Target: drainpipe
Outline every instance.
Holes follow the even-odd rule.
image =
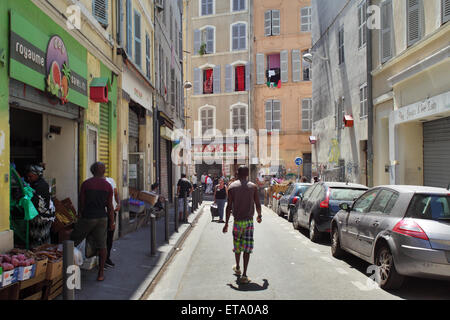
[[[371,29],[367,29],[367,42],[366,46],[367,70],[367,77],[368,99],[368,131],[367,154],[367,168],[368,186],[372,187],[374,185],[373,170],[373,147],[374,117],[373,92],[372,87],[372,73],[371,75],[372,67],[372,33]],[[372,5],[372,0],[367,0],[367,5],[368,7]]]

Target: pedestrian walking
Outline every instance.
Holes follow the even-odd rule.
[[[224,223],[225,221],[223,220],[224,216],[224,210],[227,199],[228,193],[228,189],[223,178],[221,178],[218,184],[215,188],[214,193],[214,203],[216,203],[218,207],[218,211],[219,215],[220,218],[219,223]]]
[[[234,220],[233,231],[233,241],[234,247],[233,252],[235,253],[236,265],[232,268],[237,276],[241,275],[240,260],[241,253],[243,253],[243,272],[239,283],[249,283],[250,281],[247,275],[247,270],[251,253],[252,253],[254,245],[254,240],[253,236],[254,228],[253,220],[255,208],[258,214],[257,219],[258,224],[262,222],[261,206],[258,194],[258,187],[253,183],[248,181],[249,172],[249,168],[245,166],[241,166],[238,170],[238,180],[232,183],[228,190],[228,201],[226,211],[226,221],[223,229],[223,233],[228,233],[228,223],[232,212]]]
[[[187,200],[188,197],[191,192],[193,192],[193,188],[192,185],[186,177],[186,174],[181,174],[181,178],[179,180],[177,184],[178,203],[179,217],[179,221],[182,222],[183,220],[184,203],[185,199]]]
[[[213,194],[213,182],[212,178],[208,175],[207,174],[206,182],[207,186],[206,193],[209,194]]]
[[[206,177],[207,177],[204,172],[201,176],[201,182],[203,189],[204,192],[206,192],[206,187],[207,183],[206,182]]]
[[[80,194],[80,211],[81,216],[75,225],[70,238],[77,247],[88,236],[93,239],[94,245],[98,251],[99,259],[99,268],[97,280],[104,281],[104,270],[107,254],[107,231],[113,231],[115,227],[113,201],[113,189],[104,176],[106,168],[104,164],[100,162],[96,162],[91,167],[91,171],[94,176],[82,183]]]
[[[197,175],[195,172],[191,177],[191,182],[193,186],[194,189],[198,188],[197,187]]]
[[[106,177],[106,179],[110,184],[113,189],[113,193],[114,193],[112,201],[113,202],[114,214],[114,221],[116,221],[118,212],[119,212],[121,207],[119,197],[119,195],[116,183],[112,177]],[[113,230],[108,230],[107,233],[107,257],[105,263],[106,267],[114,267],[115,265],[110,258],[111,250],[112,248],[115,229]],[[108,221],[108,226],[110,223],[110,221]]]

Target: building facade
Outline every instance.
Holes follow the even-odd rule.
[[[311,179],[311,146],[309,139],[311,134],[312,116],[312,76],[310,63],[302,60],[302,56],[307,53],[311,47],[311,4],[309,0],[282,1],[274,1],[265,0],[255,3],[253,14],[254,34],[252,38],[254,42],[253,58],[254,64],[253,96],[254,102],[253,122],[256,130],[267,130],[268,134],[279,133],[279,167],[258,165],[258,176],[280,174],[293,177],[300,175]],[[300,168],[295,164],[296,157],[301,157],[304,161]],[[271,149],[272,139],[268,139],[268,149]]]
[[[323,180],[334,181],[347,181],[370,185],[371,142],[368,138],[370,129],[370,78],[368,74],[368,50],[367,13],[368,1],[354,0],[338,0],[334,1],[320,0],[312,0],[312,61],[313,77],[312,98],[313,120],[312,136],[315,141],[312,150],[313,173],[319,175]]]
[[[184,0],[186,16],[183,26],[185,50],[184,60],[185,64],[185,80],[192,84],[192,88],[185,91],[187,112],[188,116],[187,126],[192,138],[192,155],[193,163],[189,174],[195,173],[200,177],[203,173],[215,176],[234,176],[237,165],[242,164],[249,164],[248,149],[248,130],[250,126],[252,110],[251,103],[251,49],[252,43],[251,18],[253,1],[249,0],[228,1],[216,0]]]
[[[25,166],[29,164],[46,163],[44,177],[50,184],[53,197],[59,200],[70,199],[76,209],[78,202],[78,190],[82,182],[90,176],[89,167],[94,161],[101,161],[106,164],[108,176],[117,179],[117,93],[121,88],[120,70],[121,60],[116,56],[115,32],[115,1],[101,2],[84,0],[78,2],[75,9],[73,1],[32,1],[28,0],[12,1],[0,2],[0,52],[0,91],[0,169],[2,176],[0,184],[0,211],[0,252],[10,249],[19,234],[9,220],[10,206],[10,189],[15,182],[10,174],[10,168],[15,167],[18,173],[23,176]],[[92,88],[101,94],[94,97],[91,92]],[[75,18],[66,20],[65,16]]]
[[[185,126],[183,97],[182,42],[182,23],[183,5],[181,1],[175,0],[155,1],[155,39],[154,43],[155,53],[155,90],[154,100],[155,110],[153,128],[154,126],[154,142],[155,148],[154,153],[155,181],[160,182],[160,190],[163,196],[172,201],[177,181],[180,177],[183,168],[182,164],[173,159],[172,155],[177,143],[177,130],[183,130]]]
[[[374,179],[376,185],[385,184],[404,184],[434,186],[447,188],[450,183],[450,169],[448,165],[450,159],[450,77],[450,0],[402,0],[371,1],[381,9],[381,29],[372,31],[372,43],[374,126]]]

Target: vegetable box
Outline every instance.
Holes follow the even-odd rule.
[[[32,278],[34,275],[35,270],[36,266],[34,263],[33,265],[22,267],[15,268],[18,269],[17,278],[18,281],[24,281]]]
[[[12,284],[18,281],[17,279],[18,275],[18,268],[15,268],[15,269],[7,271],[3,271],[2,283],[1,286],[4,287]]]

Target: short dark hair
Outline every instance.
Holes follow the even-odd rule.
[[[103,166],[104,167],[105,167],[104,163],[100,162],[95,162],[95,163],[91,165],[90,169],[91,173],[95,176],[98,172],[99,168]]]
[[[157,182],[155,182],[155,183],[151,185],[151,189],[152,191],[159,187],[159,183]]]
[[[243,178],[245,178],[249,176],[249,168],[247,166],[243,165],[238,168],[238,174],[237,172],[238,177]]]
[[[186,178],[186,174],[182,173],[181,176],[181,178]]]

